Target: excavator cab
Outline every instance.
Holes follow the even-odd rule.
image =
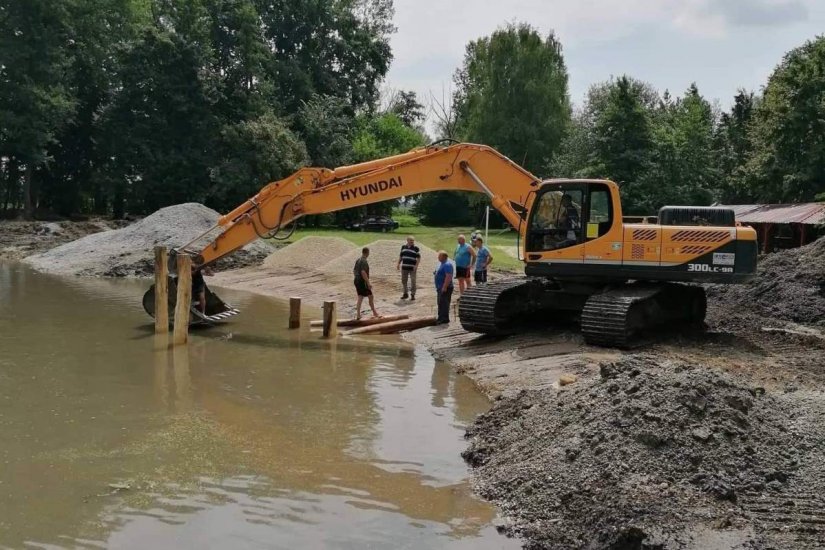
[[[621,260],[620,251],[614,250],[612,255],[609,245],[606,251],[602,251],[603,246],[612,231],[616,231],[617,240],[621,243],[621,213],[618,201],[618,190],[612,182],[593,180],[551,180],[542,184],[533,202],[533,207],[527,221],[525,236],[525,254],[527,262],[551,263],[557,266],[581,264],[586,257],[615,255],[615,260]]]

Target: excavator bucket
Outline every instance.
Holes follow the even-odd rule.
[[[201,312],[197,303],[193,301],[189,315],[189,326],[212,325],[224,322],[229,318],[238,314],[239,310],[226,303],[206,286],[205,290],[206,298],[206,313]],[[171,326],[174,320],[177,291],[177,281],[175,277],[169,276],[168,281],[169,318]],[[154,317],[155,307],[155,285],[153,284],[145,293],[142,301],[144,308],[149,315]],[[193,300],[198,299],[193,296]]]

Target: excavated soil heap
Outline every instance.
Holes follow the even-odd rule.
[[[692,538],[704,530],[721,539],[740,536],[750,543],[758,543],[743,502],[784,490],[806,452],[821,445],[796,431],[794,407],[757,389],[746,388],[725,375],[701,367],[640,355],[601,365],[600,377],[577,383],[557,391],[522,391],[517,397],[500,401],[467,432],[472,442],[464,457],[475,469],[480,495],[497,503],[511,522],[501,529],[525,539],[527,548],[657,548],[708,547]]]
[[[759,259],[756,278],[744,285],[708,285],[709,303],[715,304],[721,311],[737,314],[748,312],[766,317],[821,327],[825,326],[825,236],[803,247],[768,254]]]
[[[277,250],[268,256],[262,264],[267,267],[299,267],[307,269],[319,267],[345,254],[355,251],[357,247],[349,241],[338,237],[330,237],[310,236],[301,239]]]
[[[153,247],[159,245],[170,247],[181,246],[215,225],[220,216],[216,211],[197,203],[185,203],[164,208],[137,222],[121,229],[92,234],[40,254],[30,256],[24,260],[39,270],[57,274],[87,276],[139,277],[153,274]],[[231,255],[217,264],[218,270],[260,263],[272,250],[265,242],[258,241]]]
[[[389,240],[385,239],[377,240],[366,245],[370,250],[369,262],[371,278],[389,279],[396,282],[400,277],[397,270],[397,264],[401,247],[406,242],[404,237],[395,240]],[[362,247],[354,247],[349,252],[345,253],[325,264],[321,269],[326,273],[344,273],[350,276],[355,263],[360,256]],[[430,248],[416,242],[421,258],[419,266],[419,285],[430,280],[431,276],[437,265],[437,253]]]

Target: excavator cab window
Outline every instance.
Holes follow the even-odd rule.
[[[589,211],[587,217],[587,222],[585,234],[588,241],[605,235],[610,229],[612,225],[612,202],[609,188],[605,185],[601,184],[591,184],[590,189]]]
[[[569,188],[546,191],[537,199],[535,209],[530,222],[527,245],[529,251],[545,251],[566,248],[583,242],[582,225],[582,207],[585,203],[585,188],[579,186]]]

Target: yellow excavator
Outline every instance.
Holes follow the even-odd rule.
[[[398,155],[335,169],[306,167],[279,181],[268,184],[259,193],[219,219],[215,227],[174,251],[191,255],[195,265],[206,266],[255,240],[284,233],[303,216],[330,212],[415,194],[443,190],[485,192],[492,204],[518,232],[520,258],[525,261],[525,277],[505,278],[471,288],[459,299],[459,321],[466,330],[486,334],[512,334],[534,319],[578,318],[586,343],[627,348],[646,328],[703,323],[707,303],[703,287],[684,283],[741,283],[755,275],[757,252],[756,231],[736,222],[732,209],[682,206],[661,208],[657,218],[624,219],[618,185],[608,180],[572,179],[541,180],[487,145],[441,142]],[[221,320],[236,313],[210,293],[204,322]],[[144,300],[147,311],[153,312],[151,288]]]

